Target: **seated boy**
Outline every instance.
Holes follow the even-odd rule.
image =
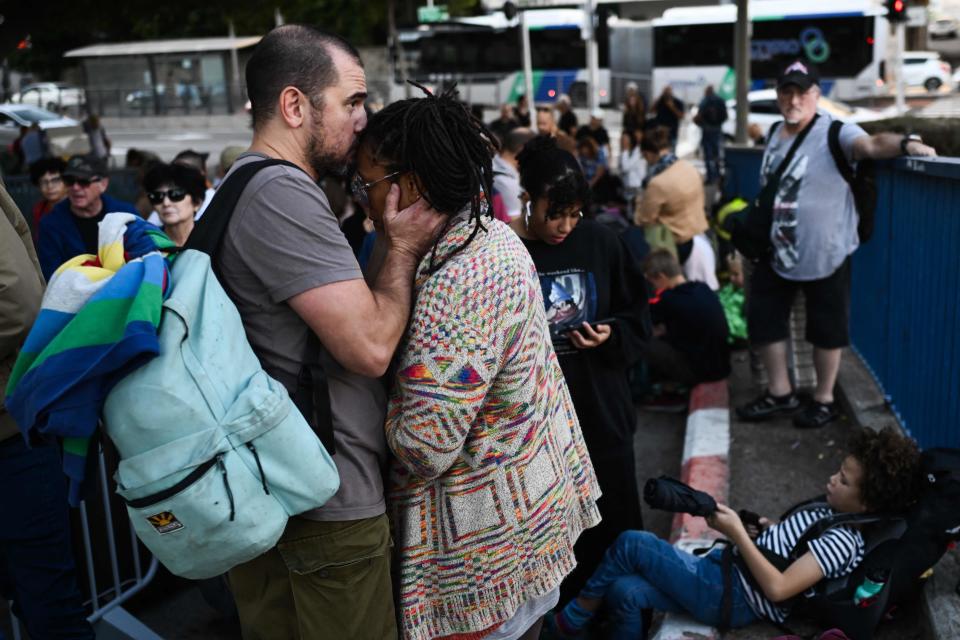
[[[650,302],[654,338],[644,346],[642,357],[648,364],[654,377],[691,386],[699,383],[725,379],[730,373],[727,320],[724,311],[715,292],[702,282],[688,282],[675,256],[663,248],[650,253],[643,262],[644,274],[656,293]]]
[[[847,457],[826,486],[826,501],[830,508],[798,511],[779,524],[762,518],[755,542],[735,511],[722,504],[707,520],[711,527],[725,535],[738,549],[752,577],[749,581],[736,564],[732,585],[731,627],[746,626],[760,617],[781,624],[790,612],[789,600],[807,591],[824,578],[835,578],[851,573],[863,559],[864,538],[856,526],[839,526],[810,541],[807,551],[781,572],[760,552],[761,548],[787,559],[805,530],[814,522],[837,513],[858,513],[879,510],[897,512],[905,510],[916,498],[919,452],[914,442],[889,427],[880,432],[865,429],[855,434]],[[693,556],[644,531],[629,531],[620,535],[577,598],[546,622],[556,638],[576,638],[604,601],[612,619],[612,638],[639,638],[644,633],[642,611],[648,607],[670,612],[686,612],[705,624],[719,625],[721,617],[723,582],[719,548],[704,556]]]

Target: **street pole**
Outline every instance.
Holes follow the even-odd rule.
[[[228,20],[230,47],[231,74],[233,87],[231,93],[237,96],[237,101],[233,104],[242,104],[246,101],[242,100],[244,96],[240,89],[240,77],[238,57],[234,24],[232,19]]]
[[[528,108],[532,117],[530,118],[531,124],[530,128],[536,133],[536,114],[533,89],[533,79],[532,58],[529,31],[529,27],[527,21],[527,13],[524,11],[520,11],[520,25],[522,46],[525,93],[527,100]]]
[[[588,74],[588,108],[592,112],[599,107],[599,72],[598,49],[596,34],[595,16],[596,12],[596,0],[587,0],[584,4],[584,38],[586,42],[586,58]]]
[[[905,36],[905,22],[897,22],[895,26],[896,54],[896,91],[895,102],[898,115],[902,115],[906,112],[905,95],[904,60]]]
[[[735,139],[738,144],[748,144],[748,91],[750,83],[750,45],[751,27],[748,10],[748,0],[737,0],[737,19],[735,31],[735,63],[736,85],[736,132]]]

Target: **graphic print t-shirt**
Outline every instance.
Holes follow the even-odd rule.
[[[568,269],[557,271],[543,272],[539,273],[542,292],[553,343],[558,355],[576,352],[567,336],[567,332],[581,326],[583,322],[593,322],[597,320],[597,289],[594,273],[580,269]]]
[[[771,229],[771,240],[774,250],[771,267],[785,279],[800,281],[816,280],[830,276],[859,245],[857,230],[858,218],[851,190],[837,168],[828,144],[828,131],[832,118],[822,112],[782,176],[774,204]],[[776,171],[791,147],[796,136],[781,137],[782,128],[778,127],[767,146],[762,160],[761,185]],[[867,133],[858,125],[847,122],[840,130],[840,145],[849,163],[853,162],[853,141]]]
[[[544,305],[550,326],[551,338],[571,394],[591,456],[613,451],[623,451],[626,443],[631,443],[635,418],[626,369],[639,357],[642,341],[649,336],[649,316],[646,304],[646,291],[640,265],[623,242],[614,232],[591,220],[583,220],[560,245],[551,245],[538,241],[524,240],[538,271]],[[606,342],[595,348],[577,350],[570,341],[566,331],[583,323],[612,319],[611,336]]]

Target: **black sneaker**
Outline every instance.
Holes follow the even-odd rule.
[[[801,405],[795,394],[791,393],[785,396],[777,397],[766,392],[754,400],[736,409],[737,416],[742,420],[751,422],[767,420],[782,416],[793,415]]]
[[[813,429],[820,428],[839,418],[840,414],[836,407],[836,403],[823,403],[816,401],[811,401],[799,414],[795,416],[793,422],[795,427],[799,429]]]

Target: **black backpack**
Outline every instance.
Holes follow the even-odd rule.
[[[887,612],[919,592],[928,572],[940,559],[952,544],[960,540],[960,449],[931,449],[922,453],[921,464],[923,479],[919,500],[904,514],[838,514],[815,522],[806,530],[788,558],[761,550],[770,562],[782,571],[806,552],[810,541],[839,526],[859,526],[865,542],[864,559],[852,573],[838,578],[821,580],[809,593],[795,597],[791,602],[791,616],[806,616],[815,619],[825,628],[839,628],[853,640],[870,640],[876,626]],[[827,507],[822,497],[797,504],[781,516],[781,521],[799,511]],[[855,601],[856,590],[868,579],[883,586],[880,590],[867,599]],[[761,592],[739,554],[730,546],[726,553],[748,581]]]
[[[872,159],[863,159],[858,161],[855,168],[849,165],[841,147],[839,138],[840,130],[844,123],[838,119],[831,122],[828,134],[828,142],[831,154],[839,171],[851,189],[858,214],[858,235],[861,243],[865,243],[870,240],[874,231],[877,202],[876,166]]]

